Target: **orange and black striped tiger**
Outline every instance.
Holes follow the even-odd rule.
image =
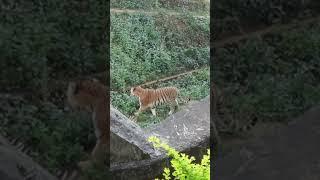
[[[77,109],[84,109],[92,113],[92,119],[94,127],[95,134],[97,139],[96,144],[93,150],[92,149],[91,159],[87,161],[83,161],[79,163],[79,167],[83,168],[87,167],[91,160],[98,162],[102,162],[106,155],[109,151],[109,147],[110,138],[109,140],[110,127],[109,129],[110,124],[110,120],[107,111],[109,103],[107,97],[108,88],[102,83],[95,79],[82,79],[69,83],[67,93],[67,99],[72,108]]]
[[[156,112],[155,107],[161,104],[165,103],[170,104],[170,110],[168,114],[170,115],[174,112],[175,108],[175,107],[179,107],[177,99],[178,98],[179,90],[175,87],[166,87],[155,89],[145,89],[139,86],[131,88],[131,95],[137,96],[139,99],[140,106],[139,110],[135,114],[135,116],[138,116],[140,112],[144,111],[148,108],[150,108],[153,115],[156,116]]]

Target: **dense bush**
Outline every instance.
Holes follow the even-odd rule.
[[[89,151],[93,148],[95,141],[95,137],[93,133],[93,128],[91,124],[90,117],[87,113],[81,113],[79,116],[74,113],[67,113],[57,108],[54,104],[48,103],[42,103],[37,106],[29,104],[27,101],[20,99],[6,101],[2,99],[1,103],[0,114],[2,120],[0,124],[1,132],[17,139],[30,149],[31,148],[29,155],[46,167],[52,172],[57,172],[63,168],[67,168],[74,167],[78,161],[85,157],[85,151]]]
[[[263,0],[241,0],[237,1],[229,0],[223,0],[217,1],[212,5],[212,14],[214,18],[214,29],[213,29],[216,39],[221,39],[226,36],[235,35],[248,31],[258,30],[262,27],[274,24],[284,23],[288,23],[300,19],[305,18],[309,18],[318,14],[320,7],[319,1],[315,0],[306,1],[302,0],[279,0],[275,1]]]
[[[308,108],[320,102],[319,83],[319,74],[318,70],[320,65],[320,56],[319,52],[320,46],[319,25],[315,26],[305,27],[309,30],[301,28],[291,32],[275,33],[264,36],[262,40],[256,39],[249,40],[235,47],[231,47],[216,49],[215,53],[217,60],[213,70],[216,83],[224,90],[225,100],[229,113],[233,115],[235,119],[239,119],[245,114],[255,114],[262,120],[270,121],[277,120],[282,122],[302,112]],[[249,119],[242,118],[244,121]]]
[[[95,138],[89,116],[82,114],[75,115],[62,110],[51,102],[43,102],[49,99],[43,97],[58,89],[65,94],[65,86],[58,86],[58,84],[48,84],[52,80],[61,80],[65,82],[74,78],[105,70],[107,53],[106,42],[106,30],[108,19],[105,15],[109,8],[105,1],[92,0],[83,2],[54,0],[38,1],[14,1],[1,1],[0,8],[0,52],[1,56],[0,65],[1,70],[0,74],[1,98],[4,92],[10,93],[13,97],[27,95],[28,100],[17,100],[5,98],[1,99],[0,115],[1,119],[0,124],[1,133],[5,134],[12,138],[17,138],[27,149],[31,149],[30,155],[39,163],[55,173],[62,169],[68,169],[74,167],[79,160],[85,158],[86,152],[91,150],[95,142]],[[64,98],[61,104],[65,105]],[[64,96],[60,93],[60,98]],[[54,90],[49,88],[53,86]]]
[[[157,79],[171,74],[175,74],[180,71],[197,68],[208,64],[209,50],[207,47],[194,47],[196,37],[192,34],[197,34],[197,38],[201,37],[203,46],[208,44],[209,39],[205,39],[209,34],[209,30],[208,19],[206,23],[197,21],[188,16],[184,23],[188,30],[182,31],[171,28],[175,24],[166,23],[171,19],[158,19],[152,16],[140,14],[141,15],[111,15],[111,76],[112,74],[111,83],[112,89],[123,90],[131,86],[145,82],[145,81]],[[190,37],[194,37],[192,40]]]
[[[159,3],[158,2],[157,0],[154,1],[146,0],[112,0],[110,2],[110,7],[113,8],[118,8],[123,9],[121,8],[132,9],[151,9],[158,8]]]
[[[169,157],[171,158],[170,162],[174,172],[170,172],[170,170],[168,167],[164,168],[164,172],[163,175],[165,179],[165,180],[169,180],[173,178],[175,179],[182,180],[209,180],[210,178],[210,152],[209,148],[207,151],[207,155],[204,155],[201,161],[201,163],[197,164],[198,163],[194,163],[195,159],[194,157],[190,157],[184,153],[180,153],[165,143],[161,142],[157,137],[151,136],[148,140],[153,143],[154,147],[164,149]]]
[[[129,91],[130,87],[149,81],[186,71],[207,66],[209,58],[209,19],[197,19],[188,14],[181,16],[168,16],[164,14],[153,16],[142,14],[131,15],[125,14],[111,16],[111,89],[115,90],[111,93],[111,97],[112,104],[126,115],[131,116],[140,107],[136,97],[129,96]],[[183,76],[177,80],[163,83],[157,83],[155,87],[161,87],[167,85],[175,86],[181,89],[181,96],[192,96],[192,100],[197,100],[206,96],[209,94],[209,69],[204,69],[191,75]],[[149,112],[143,113],[139,116],[139,124],[144,127],[154,123],[158,123],[161,119],[165,118],[169,108],[164,105],[157,108],[158,117],[152,117]]]
[[[209,15],[209,1],[205,0],[190,1],[180,0],[151,0],[153,1],[147,0],[112,0],[110,1],[111,5],[111,8],[127,9],[156,10],[163,9],[167,10],[184,11],[182,10],[193,11],[199,13],[205,14]]]
[[[46,81],[50,78],[59,78],[72,77],[81,74],[85,74],[98,71],[105,67],[106,49],[104,45],[103,36],[106,26],[106,22],[103,15],[106,7],[103,2],[97,1],[78,2],[68,1],[51,0],[46,2],[30,1],[22,3],[14,1],[1,2],[1,22],[0,34],[2,40],[0,44],[0,51],[2,59],[0,62],[0,68],[3,69],[0,74],[1,78],[0,83],[2,87],[13,88],[24,88],[28,87],[37,90],[41,87],[46,86]],[[11,77],[9,79],[3,77]]]
[[[262,0],[241,0],[237,1],[229,0],[222,1],[216,1],[213,5],[213,14],[214,18],[219,19],[232,16],[235,16],[241,19],[246,19],[255,22],[263,21],[265,23],[273,23],[273,21],[278,20],[290,18],[297,18],[299,14],[303,14],[305,9],[310,9],[316,8],[311,6],[316,1],[292,0],[280,0],[276,1]]]
[[[210,1],[206,0],[189,1],[181,0],[158,0],[159,4],[159,6],[164,8],[169,9],[180,11],[194,11],[198,13],[205,14],[209,15]]]

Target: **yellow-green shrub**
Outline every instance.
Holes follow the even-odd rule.
[[[170,158],[172,158],[170,162],[172,167],[174,171],[172,173],[168,167],[164,168],[163,177],[164,175],[164,180],[168,180],[172,179],[173,176],[175,178],[173,179],[186,180],[209,180],[210,178],[210,149],[207,150],[207,155],[204,155],[202,159],[200,164],[194,163],[195,159],[194,157],[190,157],[187,155],[183,153],[181,153],[172,148],[168,145],[167,144],[160,141],[157,137],[151,136],[148,140],[153,143],[154,147],[157,148],[161,148],[165,150]],[[158,180],[160,179],[155,179]]]

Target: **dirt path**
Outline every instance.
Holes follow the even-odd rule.
[[[234,36],[213,42],[213,45],[211,45],[215,48],[219,48],[224,46],[227,44],[239,42],[239,41],[254,37],[259,37],[268,33],[280,31],[287,31],[288,29],[292,29],[298,26],[300,27],[301,26],[320,20],[320,16],[316,16],[318,17],[307,18],[302,20],[298,22],[292,22],[287,24],[279,25],[274,25],[266,28],[260,29],[256,29],[249,32],[246,32],[242,35],[238,36]]]
[[[203,67],[201,68],[200,68],[188,71],[178,74],[166,77],[156,80],[147,82],[139,85],[140,86],[147,86],[157,83],[166,81],[179,78],[179,77],[189,74],[193,74],[191,73],[197,72],[206,68],[208,67]]]
[[[177,74],[162,78],[157,80],[149,81],[145,83],[138,85],[135,86],[149,86],[153,84],[167,81],[179,78],[180,77],[185,75],[194,73],[202,70],[208,67],[202,67],[197,69],[187,71],[182,73]],[[121,92],[123,91],[117,90],[110,90],[113,92]],[[130,90],[132,88],[130,87],[125,89],[125,92]]]
[[[160,13],[157,11],[146,11],[142,10],[128,9],[120,9],[114,8],[109,10],[111,11],[109,12],[119,14],[123,13],[134,14],[138,14],[143,13],[141,14],[156,15]],[[165,10],[166,14],[174,16],[181,15],[183,14],[181,13],[180,13],[173,11],[166,11]],[[206,18],[210,18],[210,16],[202,16],[196,15],[193,17],[205,19]]]

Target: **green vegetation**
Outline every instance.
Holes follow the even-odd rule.
[[[294,30],[269,34],[260,39],[252,39],[242,43],[238,46],[229,47],[217,49],[215,53],[217,59],[223,59],[216,62],[214,67],[214,76],[217,84],[224,92],[224,102],[229,114],[238,120],[247,121],[244,115],[249,114],[256,114],[259,119],[265,121],[278,121],[285,122],[289,118],[294,117],[320,102],[319,70],[320,64],[320,26],[317,24],[299,28]]]
[[[251,25],[257,25],[257,23],[264,23],[269,24],[296,18],[303,16],[309,15],[318,11],[319,2],[315,0],[305,1],[298,0],[282,1],[255,0],[240,0],[236,1],[230,0],[226,0],[222,1],[217,1],[213,3],[213,15],[214,19],[221,19],[229,17],[236,17],[245,21],[251,22]]]
[[[112,104],[123,113],[128,116],[132,116],[134,112],[138,110],[139,104],[136,97],[130,96],[129,88],[148,81],[155,80],[182,72],[199,68],[204,68],[191,75],[182,76],[178,79],[156,84],[152,88],[167,86],[175,86],[179,88],[182,96],[190,96],[192,100],[198,100],[209,95],[209,71],[207,67],[209,62],[209,19],[200,19],[186,13],[180,16],[173,16],[160,13],[154,16],[143,14],[112,14],[111,19],[111,90],[112,88],[111,96]],[[157,109],[158,117],[152,117],[150,112],[142,113],[137,122],[144,127],[156,123],[165,118],[168,111],[168,106],[162,106]]]
[[[209,19],[205,22],[198,20],[187,15],[188,19],[177,18],[173,17],[164,17],[160,15],[156,17],[141,14],[139,15],[111,15],[111,72],[112,78],[111,89],[123,90],[128,87],[152,80],[156,79],[203,66],[208,65],[209,55],[208,43],[209,33]],[[178,23],[182,23],[181,30],[175,27]],[[196,46],[201,45],[201,47]]]
[[[137,1],[133,0],[111,0],[110,3],[110,7],[113,8],[119,8],[136,9],[150,9],[157,8],[159,4],[158,5],[158,1],[142,0]]]
[[[48,102],[42,102],[39,104],[31,104],[28,101],[20,99],[4,101],[2,98],[1,103],[1,119],[0,130],[1,134],[6,134],[12,137],[19,139],[19,142],[23,142],[31,151],[29,154],[38,162],[52,172],[58,172],[59,169],[64,168],[69,168],[75,166],[78,161],[86,157],[85,151],[91,151],[95,142],[95,138],[91,121],[89,121],[90,117],[87,113],[66,113],[53,104]]]
[[[91,0],[84,3],[71,1],[49,0],[44,3],[40,1],[28,1],[24,2],[12,1],[1,2],[0,34],[1,38],[0,49],[1,58],[0,65],[1,70],[0,75],[0,133],[11,139],[15,139],[24,145],[24,151],[40,164],[56,175],[62,170],[71,169],[91,151],[95,142],[95,138],[90,117],[85,113],[71,113],[64,109],[66,105],[65,101],[66,83],[71,79],[99,72],[105,71],[106,64],[105,57],[107,57],[105,46],[105,39],[101,38],[107,25],[99,22],[106,22],[104,18],[105,6],[104,2]]]
[[[157,84],[148,88],[156,88],[168,86],[174,86],[179,88],[181,97],[179,102],[181,106],[184,104],[184,100],[189,97],[193,100],[199,100],[209,95],[210,88],[209,85],[209,68],[204,68],[195,73],[189,74],[173,80]],[[112,99],[111,100],[113,105],[120,109],[123,113],[129,117],[138,110],[139,106],[138,97],[130,96],[129,92],[125,93],[111,92]],[[150,111],[147,111],[139,116],[138,124],[143,127],[146,127],[151,124],[155,124],[159,122],[163,119],[167,117],[167,113],[169,112],[169,106],[162,105],[157,108],[157,117],[153,117]]]
[[[207,152],[207,155],[204,155],[202,159],[200,164],[194,163],[195,159],[194,157],[190,157],[186,154],[177,152],[176,150],[172,148],[168,145],[162,142],[157,138],[153,136],[151,136],[147,141],[152,142],[155,148],[161,148],[165,150],[170,158],[172,158],[170,162],[173,169],[172,173],[168,167],[164,168],[164,170],[163,175],[165,180],[169,180],[173,178],[175,179],[184,180],[209,180],[210,178],[210,151],[208,148]],[[155,179],[158,180],[160,179]]]
[[[111,8],[126,9],[146,10],[153,11],[160,10],[164,10],[169,11],[167,10],[196,12],[197,14],[201,13],[199,14],[209,15],[209,11],[210,1],[208,0],[194,0],[190,1],[178,0],[138,0],[140,1],[132,0],[112,0],[110,1],[111,5]]]
[[[45,91],[49,78],[61,79],[73,77],[79,74],[85,74],[96,71],[100,67],[105,67],[105,62],[99,55],[103,54],[104,49],[100,46],[103,42],[98,34],[103,34],[99,28],[103,25],[98,25],[98,27],[94,28],[99,20],[101,11],[99,11],[101,3],[90,1],[90,6],[85,7],[84,11],[88,12],[80,15],[78,11],[80,4],[72,2],[61,2],[53,0],[46,6],[35,2],[21,3],[9,2],[4,6],[8,6],[9,10],[0,12],[2,16],[0,32],[1,36],[0,51],[2,59],[0,63],[1,72],[0,77],[11,77],[9,78],[1,78],[0,83],[3,88],[9,91],[14,88],[29,88],[35,91],[39,91],[39,87]],[[16,11],[20,12],[15,14],[10,12]]]
[[[317,16],[319,13],[320,2],[316,0],[303,1],[303,0],[276,1],[260,0],[240,0],[236,1],[232,0],[215,1],[212,6],[213,11],[212,15],[214,20],[214,27],[215,35],[216,39],[222,39],[229,36],[242,34],[246,32],[250,32],[261,29],[263,27],[271,25],[287,23],[297,21],[303,21],[303,19],[309,18],[313,16]]]

